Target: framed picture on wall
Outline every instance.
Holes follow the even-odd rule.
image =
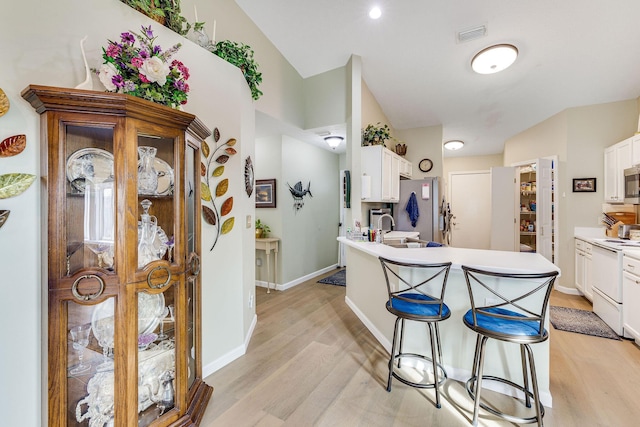
[[[573,192],[596,192],[596,178],[578,178],[573,180]]]
[[[276,208],[276,179],[265,179],[263,180],[256,180],[256,208]]]

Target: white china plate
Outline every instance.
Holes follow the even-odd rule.
[[[165,304],[164,296],[162,293],[156,294],[152,294],[144,292],[138,292],[138,335],[142,335],[152,333],[158,325],[160,321],[159,315],[161,314]],[[105,339],[112,342],[113,336],[103,336],[104,327],[106,322],[110,326],[109,330],[113,332],[114,310],[114,302],[115,298],[109,298],[96,306],[93,311],[91,323],[93,333],[97,340]]]
[[[172,194],[174,183],[174,172],[170,165],[166,162],[158,157],[154,157],[154,164],[153,166],[158,176],[158,186],[155,195],[168,195]],[[140,160],[137,165],[140,166],[141,162]]]
[[[85,148],[76,151],[69,156],[66,169],[67,179],[75,190],[80,193],[84,193],[85,180],[90,179],[95,183],[100,183],[113,176],[114,155],[105,150],[94,148]]]

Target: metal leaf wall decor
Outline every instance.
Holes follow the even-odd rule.
[[[8,174],[0,175],[0,199],[10,198],[18,195],[26,191],[29,187],[36,179],[36,175],[17,173],[12,173]]]
[[[229,179],[222,177],[225,171],[225,164],[238,152],[233,147],[238,141],[234,138],[228,139],[225,143],[218,145],[221,136],[218,128],[216,127],[213,133],[215,148],[213,152],[205,140],[202,143],[202,155],[204,159],[201,165],[201,173],[203,180],[201,183],[201,191],[203,219],[206,223],[215,227],[216,235],[210,250],[213,250],[220,236],[229,233],[233,228],[236,219],[232,216],[225,219],[231,212],[233,208],[233,196],[225,197],[229,188]]]
[[[4,225],[7,220],[9,216],[10,212],[9,210],[0,210],[0,229]]]
[[[10,108],[10,104],[9,100],[4,91],[0,88],[0,117],[7,113],[8,112]]]
[[[0,157],[9,157],[14,156],[21,153],[25,149],[26,145],[26,135],[20,134],[21,135],[16,135],[6,138],[0,142]]]

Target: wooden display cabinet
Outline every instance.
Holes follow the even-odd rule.
[[[30,85],[21,94],[41,116],[42,233],[43,239],[43,289],[46,300],[48,372],[48,426],[185,426],[198,425],[214,389],[203,382],[201,361],[200,188],[200,143],[212,133],[193,115],[123,94]],[[154,154],[147,163],[139,159],[139,147],[152,147]],[[145,175],[151,184],[143,186]]]

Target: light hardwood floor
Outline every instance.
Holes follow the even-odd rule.
[[[345,304],[345,287],[317,284],[321,276],[286,291],[267,294],[264,288],[256,288],[258,322],[246,355],[206,378],[206,382],[214,387],[214,393],[201,424],[205,427],[224,426],[398,426],[469,426],[472,413],[471,402],[462,384],[448,379],[444,386],[442,409],[435,409],[433,390],[417,390],[394,380],[391,393],[386,392],[387,353]],[[554,408],[546,408],[545,425],[562,427],[605,426],[623,427],[640,425],[640,349],[630,340],[617,341],[551,329],[551,390]],[[554,292],[550,302],[555,305],[591,310],[589,302],[581,297]],[[496,419],[481,411],[480,426],[514,425]],[[511,399],[493,394],[494,401],[508,404]]]

